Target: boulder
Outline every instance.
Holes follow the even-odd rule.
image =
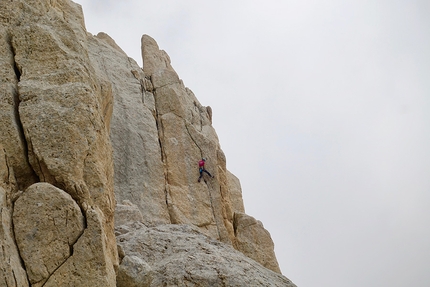
[[[123,253],[123,257],[120,266],[120,275],[128,280],[118,280],[118,282],[133,282],[128,285],[124,284],[119,286],[143,286],[147,287],[166,286],[209,286],[213,287],[220,286],[265,286],[294,287],[295,285],[286,277],[268,269],[226,244],[220,242],[204,235],[198,228],[187,225],[160,225],[156,227],[147,227],[138,224],[129,232],[118,236],[118,244]],[[128,276],[126,274],[136,274]]]
[[[35,287],[42,286],[57,269],[67,261],[72,254],[73,247],[84,231],[85,227],[85,218],[76,202],[65,192],[47,183],[38,183],[29,187],[24,193],[15,203],[13,215],[14,231],[16,240],[20,251],[21,257],[25,263],[26,269],[30,283]]]

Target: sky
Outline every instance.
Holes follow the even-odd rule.
[[[227,159],[227,168],[241,180],[246,213],[260,220],[271,234],[282,273],[300,287],[371,287],[430,286],[430,16],[430,2],[426,0],[333,0],[327,1],[305,0],[233,0],[228,1],[174,0],[145,1],[141,0],[77,0],[83,7],[87,30],[93,34],[103,31],[110,35],[124,51],[141,65],[140,37],[147,33],[169,54],[174,68],[186,86],[194,92],[201,104],[213,108],[213,124]]]

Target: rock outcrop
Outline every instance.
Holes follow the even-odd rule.
[[[20,253],[25,265],[30,283],[34,286],[43,286],[53,272],[58,268],[70,257],[73,247],[85,230],[85,219],[79,207],[69,194],[55,187],[48,183],[37,183],[28,188],[26,192],[15,201],[13,217],[15,237]]]
[[[25,287],[29,286],[26,272],[22,264],[15,238],[12,221],[13,201],[15,195],[14,186],[16,186],[15,177],[11,168],[9,160],[6,156],[3,146],[0,143],[0,286],[14,286]]]
[[[199,228],[189,225],[179,225],[175,224],[161,225],[154,227],[146,227],[143,223],[130,221],[125,225],[116,227],[120,253],[122,258],[118,274],[117,287],[142,286],[260,286],[272,286],[295,287],[293,283],[283,276],[264,267],[235,249],[228,245],[204,235]]]
[[[141,39],[143,67],[127,56],[109,36],[103,33],[93,36],[86,32],[81,7],[69,0],[0,1],[0,184],[0,286],[165,286],[295,286],[280,271],[273,249],[273,242],[261,223],[245,213],[239,180],[226,169],[226,159],[212,124],[212,109],[200,104],[191,90],[187,88],[172,67],[169,56],[159,48],[155,40],[145,34]],[[204,156],[207,160],[207,169],[215,176],[198,182],[199,173],[197,163]]]
[[[14,197],[19,197],[15,202],[18,207],[13,220],[16,243],[28,277],[27,282],[34,286],[115,286],[115,269],[118,263],[113,220],[115,201],[113,186],[113,164],[108,122],[110,115],[108,106],[112,101],[112,95],[104,87],[105,83],[99,82],[88,56],[88,39],[80,6],[68,0],[41,1],[2,1],[0,5],[0,48],[2,72],[1,84],[3,92],[0,96],[1,110],[0,122],[1,142],[8,160],[8,168],[14,173],[14,181],[5,204],[13,209]],[[61,215],[72,210],[60,205],[66,201],[64,193],[69,194],[68,205],[73,200],[84,222],[68,234],[58,234],[72,226],[60,227]],[[34,192],[57,194],[53,197],[34,198]],[[40,204],[44,206],[53,204],[52,208],[35,208]],[[33,222],[33,228],[26,230],[26,224]],[[48,243],[47,248],[38,248]],[[36,249],[42,254],[33,254]]]

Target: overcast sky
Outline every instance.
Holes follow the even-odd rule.
[[[88,31],[95,34],[101,31],[108,33],[126,53],[141,65],[140,36],[147,33],[170,55],[172,65],[186,85],[195,93],[201,104],[211,106],[213,110],[213,123],[227,158],[227,166],[241,181],[246,212],[260,220],[272,235],[278,260],[283,273],[300,287],[381,287],[430,287],[430,0],[333,0],[329,1],[291,0],[224,0],[212,1],[192,0],[124,1],[77,0],[83,7]]]

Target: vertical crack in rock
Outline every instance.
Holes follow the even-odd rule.
[[[201,148],[197,143],[196,141],[191,134],[189,130],[189,126],[185,121],[185,127],[187,131],[187,132],[191,139],[200,151],[200,157],[203,157],[203,153]]]
[[[17,280],[14,270],[12,270],[13,279],[14,281],[14,285],[17,286]]]
[[[9,181],[5,183],[9,184],[10,183],[11,177],[11,173],[9,164],[6,154],[6,150],[3,148],[4,160],[6,165],[7,173],[7,181]]]
[[[17,64],[14,60],[14,70],[16,77],[19,83],[21,76],[21,72],[17,65]],[[15,52],[13,55],[14,59],[15,57]]]
[[[194,101],[193,104],[194,104],[194,108],[195,112],[199,115],[200,131],[201,133],[203,129],[203,118],[202,118],[200,109],[196,101]],[[188,130],[188,127],[187,128]]]
[[[145,82],[144,79],[141,78],[136,70],[131,69],[130,72],[131,72],[136,79],[137,80],[139,81],[140,87],[140,91],[142,95],[142,101],[144,104],[144,94],[146,90],[145,86]],[[128,56],[128,61],[130,68],[132,68],[132,62],[131,62],[133,59],[129,57]]]
[[[16,48],[13,44],[10,35],[8,38],[8,44],[12,53],[13,67],[17,82],[14,90],[13,97],[14,117],[17,129],[18,129],[18,135],[20,140],[23,144],[25,150],[23,150],[26,163],[31,169],[32,174],[28,176],[31,178],[22,179],[17,175],[15,175],[17,182],[18,188],[24,190],[30,185],[36,182],[39,182],[40,180],[33,168],[31,166],[29,158],[29,146],[25,136],[23,124],[21,120],[19,109],[20,103],[19,90],[18,85],[21,79],[22,73],[22,69],[16,61]]]
[[[211,204],[211,208],[213,216],[213,219],[215,223],[219,239],[220,240],[222,239],[221,234],[219,223],[217,222],[217,218],[215,210],[215,207],[213,202],[212,193],[211,191],[214,190],[212,184],[208,184],[208,183],[205,179],[204,181],[208,187],[209,197]],[[192,135],[189,129],[189,125],[184,120],[185,124],[185,127],[189,136],[193,142],[197,147],[200,151],[200,157],[203,157],[203,153],[202,149],[196,141]]]
[[[33,157],[36,161],[37,163],[40,176],[38,182],[42,181],[43,182],[48,182],[55,186],[58,186],[54,178],[50,173],[46,165],[43,160],[39,160],[39,159],[35,154]],[[29,160],[28,153],[29,152],[34,153],[32,141],[30,136],[29,135],[26,141],[24,141],[26,145],[27,155],[27,160]],[[27,132],[28,135],[30,134],[28,130]],[[34,172],[34,168],[33,166],[33,170]]]
[[[168,198],[169,198],[168,193],[168,174],[166,166],[166,156],[163,145],[161,140],[163,131],[161,127],[161,123],[159,117],[158,109],[157,108],[157,104],[155,104],[155,120],[156,126],[158,133],[158,140],[160,148],[161,155],[161,159],[163,163],[163,169],[165,185],[164,191],[165,195],[165,200],[170,219],[171,224],[173,221],[172,215],[169,208],[170,204]],[[153,90],[155,102],[157,103],[156,90]]]

